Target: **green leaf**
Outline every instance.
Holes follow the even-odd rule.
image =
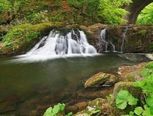
[[[117,108],[121,109],[122,110],[126,108],[127,106],[127,101],[124,101],[124,102],[117,104],[116,103]]]
[[[137,105],[137,103],[138,99],[135,98],[131,95],[129,95],[128,100],[128,104],[131,105]]]
[[[72,116],[74,114],[71,112],[67,114],[65,115],[67,116]]]
[[[43,116],[50,116],[50,115],[52,112],[52,107],[49,107],[46,111]]]
[[[129,94],[130,93],[126,90],[122,90],[118,92],[120,93],[117,94],[117,97],[121,99],[125,99],[128,98]]]
[[[153,108],[153,94],[152,96],[148,96],[146,100],[146,102],[148,106]]]
[[[134,111],[135,114],[140,115],[143,113],[143,108],[141,107],[136,107]]]
[[[46,111],[43,116],[57,116],[58,114],[63,112],[65,108],[65,104],[58,103],[58,104],[53,107],[54,108],[50,107],[46,110]]]

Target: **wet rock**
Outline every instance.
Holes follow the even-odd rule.
[[[84,101],[80,102],[79,102],[73,105],[67,106],[66,109],[67,112],[71,112],[75,113],[84,109],[85,109],[88,104],[88,102]]]
[[[112,108],[108,101],[106,99],[98,98],[96,99],[88,102],[88,103],[87,107],[83,110],[74,115],[75,116],[85,116],[88,115],[86,116],[90,115],[89,116],[93,115],[100,116],[113,116],[112,112]]]
[[[148,57],[150,56],[150,54],[140,53],[123,53],[125,54],[121,54],[117,55],[120,56],[120,57],[128,60],[134,62],[143,62],[148,61],[152,58]]]
[[[126,33],[125,36],[125,40],[124,47],[123,51],[126,53],[143,53],[152,52],[153,50],[153,38],[152,40],[153,32],[153,26],[137,26],[134,25],[130,26],[110,26],[107,28],[109,39],[111,38],[112,43],[116,46],[116,50],[119,51],[120,51],[121,47],[120,45],[122,44],[123,35],[125,28],[128,28]]]
[[[10,96],[4,99],[5,100],[0,100],[0,113],[6,113],[15,111],[17,106],[18,105],[16,105],[18,101],[19,103],[19,99],[16,95],[12,96],[14,95]]]
[[[136,65],[130,66],[122,66],[118,68],[118,74],[119,74],[121,78],[119,79],[122,81],[132,81],[141,80],[142,78],[140,74],[143,68],[145,67],[146,63],[141,63]]]
[[[85,82],[84,86],[85,88],[92,87],[96,87],[107,86],[111,86],[115,84],[118,80],[118,77],[112,74],[105,73],[101,72],[100,72],[96,74],[91,77]]]
[[[77,95],[75,95],[79,98],[90,99],[94,99],[99,97],[102,98],[106,98],[106,96],[107,96],[113,92],[113,87],[108,87],[106,88],[105,88],[101,89],[103,88],[95,89],[90,89],[92,88],[88,89],[85,89],[77,91]]]
[[[153,54],[151,53],[149,54],[145,54],[145,55],[148,59],[153,60]]]

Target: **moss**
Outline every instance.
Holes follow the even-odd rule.
[[[152,52],[153,48],[153,43],[150,43],[148,46],[150,51],[151,50]]]
[[[137,31],[139,32],[137,33],[143,37],[147,34],[147,30],[140,30],[141,31]]]
[[[12,18],[12,13],[11,15],[12,7],[11,3],[7,0],[0,0],[0,24],[5,23]]]
[[[42,23],[34,25],[27,23],[26,24],[22,24],[12,27],[13,28],[9,30],[7,34],[3,37],[2,43],[3,43],[1,47],[0,45],[0,53],[3,54],[9,54],[16,53],[24,51],[30,47],[33,42],[38,41],[41,36],[47,31],[47,34],[51,28],[52,27],[57,27],[63,25],[60,23]]]

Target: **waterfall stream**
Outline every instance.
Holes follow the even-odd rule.
[[[42,38],[30,51],[25,54],[19,56],[17,57],[32,59],[44,59],[60,57],[65,56],[84,56],[93,55],[97,54],[97,51],[94,46],[90,45],[87,40],[86,36],[84,32],[79,30],[72,30],[65,35],[61,34],[60,32],[56,30],[52,30],[49,35]]]
[[[123,31],[122,35],[121,36],[121,41],[120,46],[117,51],[116,43],[115,45],[112,38],[108,38],[107,35],[107,29],[102,29],[100,33],[100,37],[98,42],[97,45],[99,49],[98,52],[101,52],[99,53],[104,52],[112,52],[123,53],[123,51],[126,39],[126,34],[129,28],[127,25]]]

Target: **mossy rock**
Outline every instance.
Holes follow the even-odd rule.
[[[0,50],[0,54],[3,55],[7,55],[23,53],[25,52],[33,46],[40,38],[46,34],[48,34],[51,29],[51,28],[55,27],[59,27],[62,26],[62,23],[53,23],[47,22],[49,23],[42,23],[34,25],[28,23],[24,24],[22,24],[12,27],[13,28],[9,30],[7,34],[3,37],[3,39],[1,43]]]
[[[88,102],[88,104],[85,109],[73,115],[76,116],[101,116],[105,115],[114,116],[112,110],[113,112],[113,109],[109,103],[106,99],[98,98],[97,98],[93,100]]]
[[[98,73],[92,76],[85,82],[84,86],[85,88],[92,87],[108,86],[112,86],[113,85],[118,81],[118,77],[112,74],[101,72]]]

